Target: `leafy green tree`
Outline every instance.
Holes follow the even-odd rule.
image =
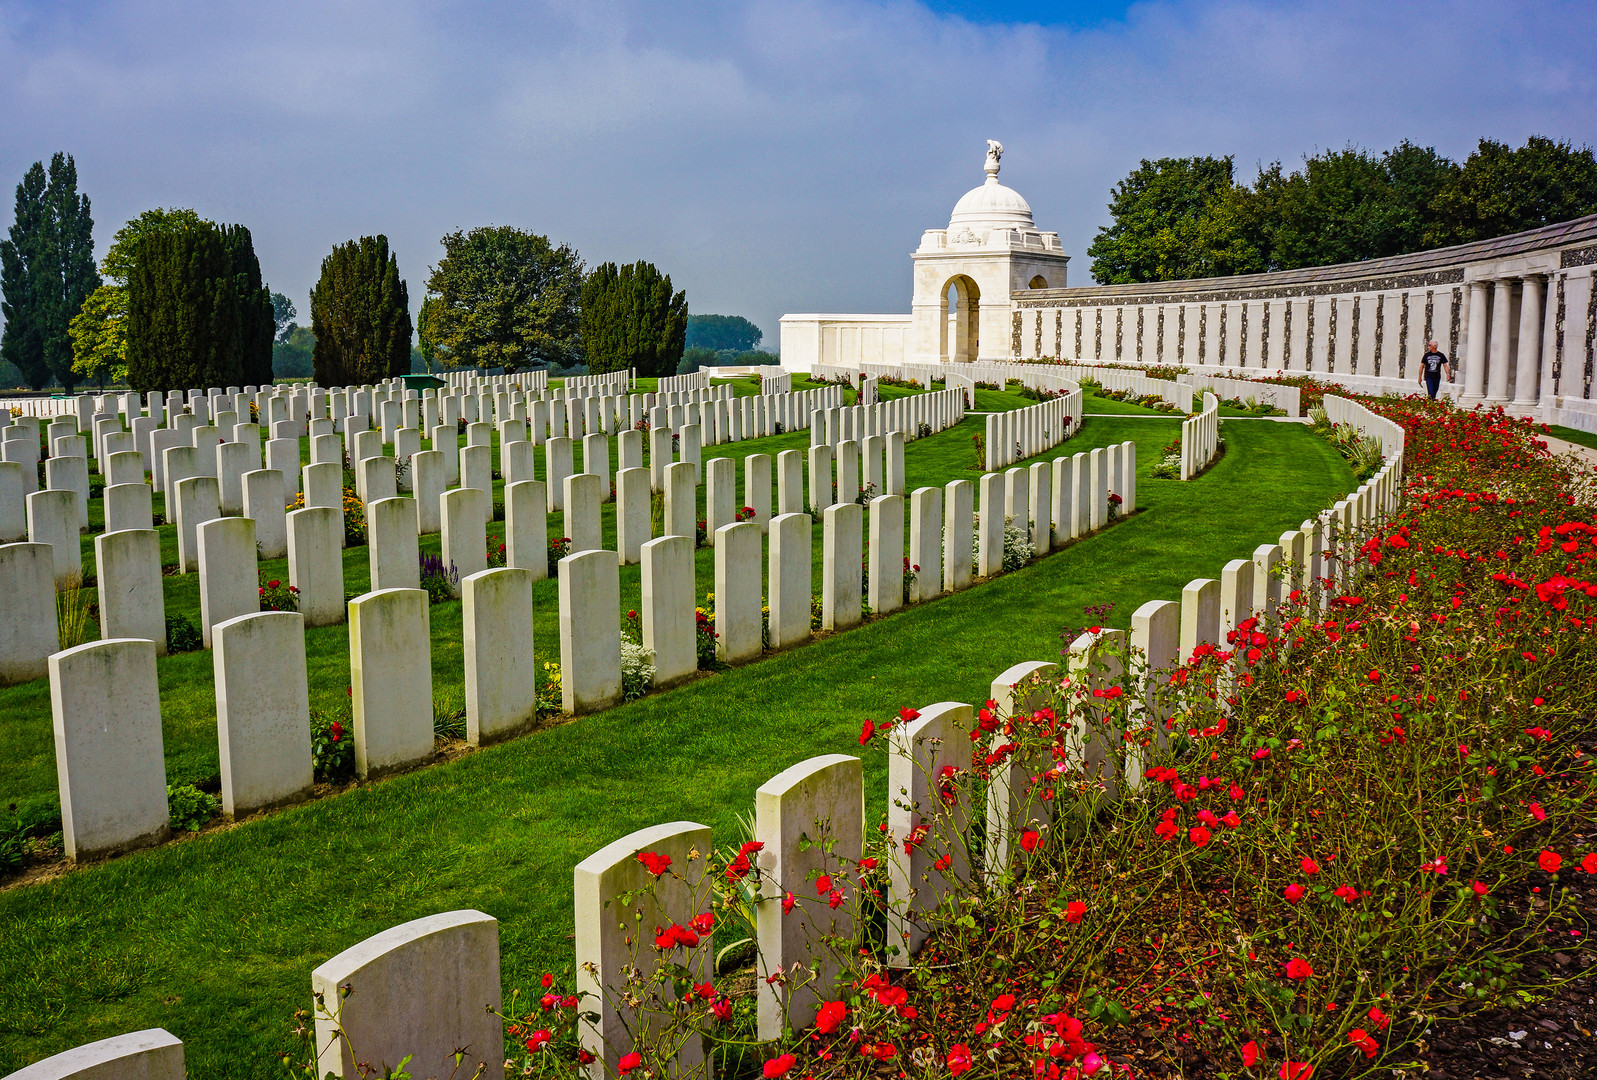
[[[362,385],[409,373],[412,332],[407,285],[399,276],[397,256],[390,252],[386,236],[380,235],[340,244],[323,260],[320,279],[311,292],[312,331],[315,337],[314,364],[317,381],[325,386]]]
[[[126,347],[126,289],[116,285],[101,285],[84,302],[79,312],[68,325],[74,354],[73,370],[83,377],[96,380],[100,386],[127,378]]]
[[[285,339],[274,344],[273,351],[273,373],[276,378],[301,378],[314,376],[314,365],[313,358],[315,342],[314,334],[309,327],[294,325],[286,334]]]
[[[1234,189],[1232,158],[1209,157],[1146,159],[1112,190],[1109,207],[1113,223],[1101,228],[1087,252],[1093,258],[1092,273],[1099,282],[1108,284],[1203,277],[1214,273],[1210,252],[1217,243],[1222,249],[1232,247],[1231,237],[1217,232],[1215,220],[1206,222],[1216,201]]]
[[[1571,144],[1533,134],[1518,150],[1484,137],[1451,182],[1437,194],[1430,207],[1431,224],[1425,231],[1426,246],[1443,246],[1490,238],[1560,222],[1597,212],[1597,162],[1590,147],[1573,148]]]
[[[5,331],[0,340],[0,355],[18,367],[33,388],[40,389],[54,376],[69,393],[82,376],[72,368],[74,359],[69,327],[88,296],[101,284],[93,259],[91,200],[78,193],[75,161],[69,154],[54,153],[47,174],[41,162],[35,162],[18,186],[15,218],[8,240],[0,244],[0,289],[4,294]]]
[[[114,234],[112,242],[101,264],[101,274],[114,284],[125,286],[134,264],[135,252],[139,240],[150,233],[214,225],[189,208],[153,208],[142,212],[135,218],[127,222]]]
[[[297,325],[295,321],[297,313],[293,300],[281,293],[273,292],[270,295],[276,332],[274,342],[283,342]]]
[[[428,291],[437,302],[428,315],[428,339],[447,365],[520,370],[543,365],[571,365],[581,356],[580,297],[584,277],[582,260],[569,245],[552,246],[548,238],[508,226],[490,226],[443,236],[445,255],[429,276]]]
[[[246,309],[245,276],[237,273],[237,240],[210,222],[149,231],[134,242],[127,278],[127,356],[129,384],[138,391],[182,389],[244,384],[245,337],[251,315]]]
[[[744,317],[709,314],[688,316],[686,336],[686,348],[705,348],[716,351],[730,349],[741,351],[752,351],[759,343],[763,335],[759,327]]]
[[[683,355],[688,314],[685,291],[672,292],[671,279],[651,264],[641,261],[619,267],[613,263],[600,264],[584,281],[581,298],[582,343],[591,374],[634,369],[642,378],[675,375]]]
[[[435,365],[443,363],[443,354],[434,335],[435,331],[433,316],[436,312],[439,301],[435,296],[425,296],[419,309],[416,328],[419,351],[425,372],[432,372]]]

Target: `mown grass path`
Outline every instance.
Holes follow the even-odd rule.
[[[506,988],[532,987],[541,971],[570,968],[571,870],[578,860],[629,830],[674,819],[702,820],[730,841],[760,782],[813,754],[854,751],[862,720],[941,700],[981,701],[992,678],[1013,662],[1057,656],[1061,626],[1080,626],[1083,605],[1115,602],[1106,624],[1125,627],[1140,602],[1178,597],[1181,586],[1266,543],[1354,486],[1349,470],[1330,446],[1295,424],[1226,424],[1227,455],[1196,482],[1153,481],[1146,473],[1177,422],[1095,420],[1060,453],[1131,438],[1139,442],[1139,516],[1013,574],[763,661],[432,767],[43,882],[0,892],[0,1068],[11,1069],[76,1044],[157,1025],[184,1039],[191,1077],[256,1077],[277,1071],[276,1052],[289,1048],[293,1009],[309,1005],[308,973],[320,961],[371,934],[422,914],[474,906],[499,918]],[[910,449],[909,484],[943,482],[932,439]],[[874,751],[866,759],[873,814],[885,807],[884,760]],[[950,431],[947,452],[968,455],[969,438]],[[7,713],[5,725],[38,721]]]

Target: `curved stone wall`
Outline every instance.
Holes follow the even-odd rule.
[[[1027,291],[1013,295],[1011,354],[1014,358],[1181,365],[1213,373],[1228,371],[1308,373],[1364,393],[1413,392],[1418,386],[1417,362],[1431,336],[1455,362],[1454,378],[1442,391],[1463,404],[1500,403],[1542,420],[1597,431],[1597,310],[1593,284],[1597,261],[1597,214],[1569,222],[1468,245],[1348,264],[1225,278]]]

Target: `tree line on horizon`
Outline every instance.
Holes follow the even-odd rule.
[[[1279,161],[1260,168],[1252,184],[1238,181],[1232,156],[1145,159],[1111,190],[1110,224],[1101,227],[1088,250],[1095,280],[1105,285],[1226,276],[1347,263],[1488,239],[1597,213],[1597,163],[1591,149],[1533,134],[1519,149],[1484,137],[1463,164],[1406,140],[1380,154],[1352,146],[1305,157],[1303,168],[1287,171]]]
[[[436,366],[520,370],[585,366],[591,374],[633,368],[642,376],[670,375],[748,353],[760,341],[759,329],[741,316],[689,315],[685,293],[648,261],[586,268],[576,249],[511,225],[458,230],[443,237],[444,257],[430,270],[417,320],[412,324],[409,289],[385,235],[364,236],[333,247],[310,294],[310,327],[298,326],[293,301],[265,284],[247,227],[208,221],[191,209],[149,209],[117,231],[103,261],[94,265],[90,200],[78,193],[75,161],[57,152],[48,169],[35,162],[17,188],[15,221],[0,248],[0,280],[5,326],[0,338],[0,358],[36,391],[56,381],[69,393],[83,381],[122,382],[139,391],[270,383],[275,376],[312,375],[323,385],[357,385]],[[308,370],[273,370],[282,357]],[[690,335],[703,343],[685,358]]]

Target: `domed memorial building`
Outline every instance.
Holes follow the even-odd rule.
[[[928,363],[1010,359],[1011,294],[1030,289],[1059,288],[1066,286],[1068,260],[1056,233],[1038,230],[1028,202],[1016,191],[998,181],[1003,144],[988,139],[984,183],[965,193],[954,206],[947,228],[927,229],[913,255],[914,283],[910,316],[852,315],[787,315],[781,323],[783,366],[807,369],[818,363]]]
[[[787,369],[1022,360],[1177,365],[1212,374],[1305,373],[1360,393],[1414,393],[1426,341],[1435,339],[1455,366],[1441,392],[1465,405],[1498,404],[1540,420],[1597,432],[1597,215],[1467,244],[1351,263],[1209,279],[1071,287],[1057,234],[1038,230],[1026,199],[998,181],[1002,145],[989,140],[985,182],[959,198],[946,229],[926,230],[915,253],[910,315],[796,314],[782,318],[781,359]]]

